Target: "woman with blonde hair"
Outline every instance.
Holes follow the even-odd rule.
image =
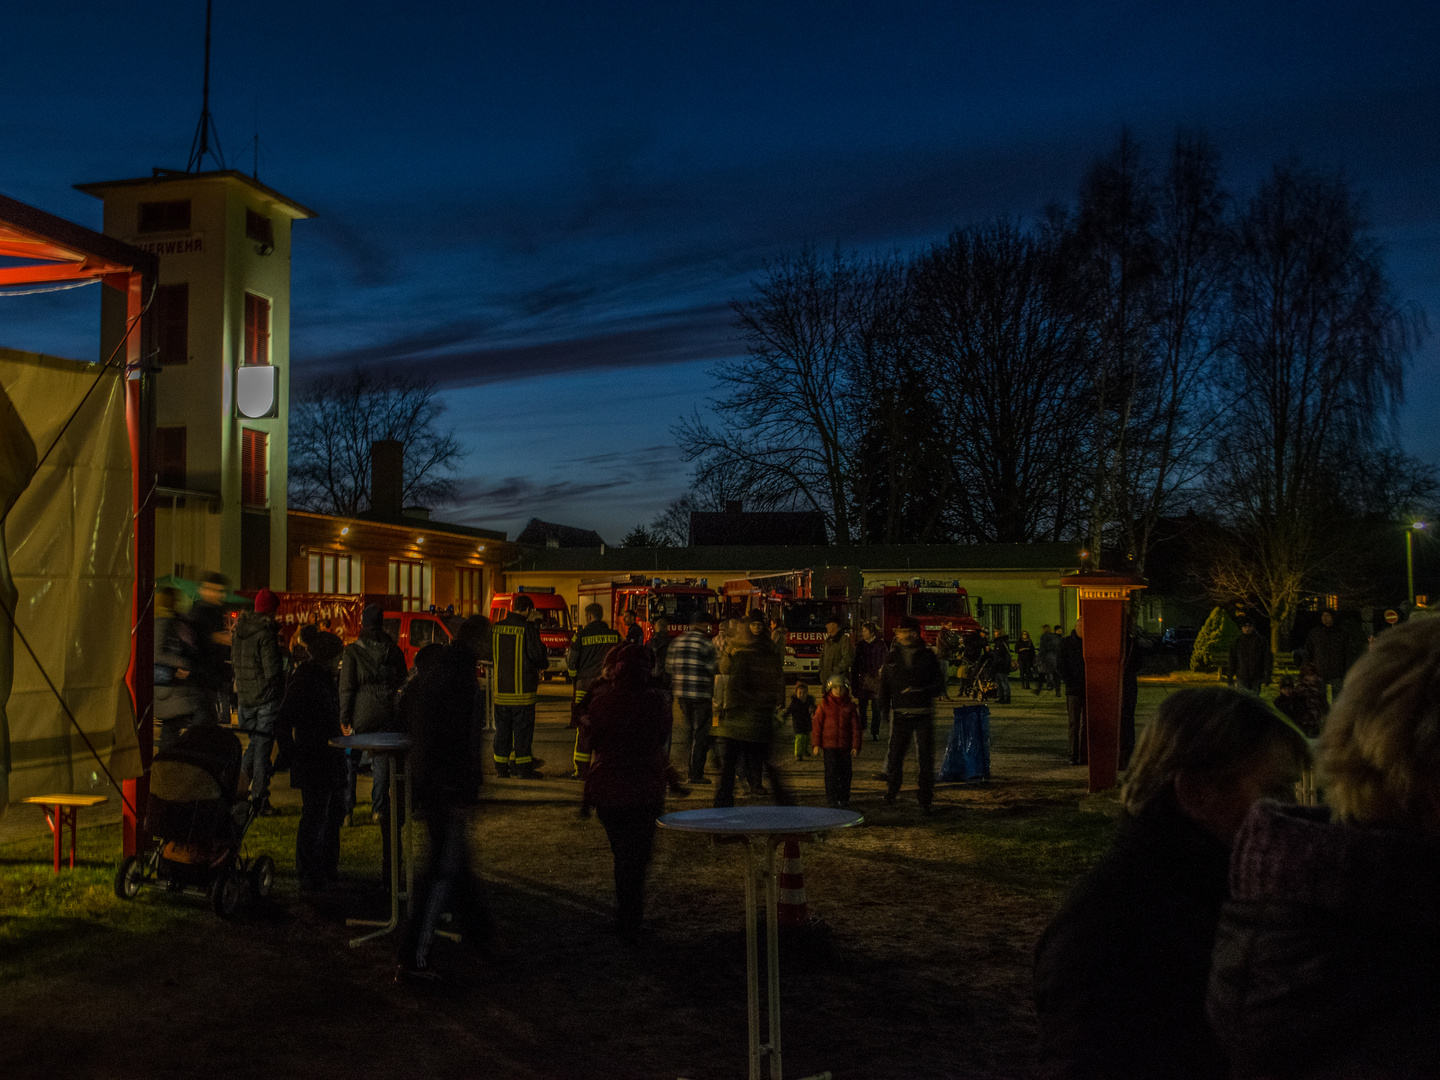
[[[1219,926],[1208,1003],[1209,1015],[1239,1077],[1440,1077],[1440,618],[1422,616],[1386,632],[1350,670],[1320,738],[1319,771],[1326,809],[1257,805],[1243,825],[1231,864],[1231,894]]]

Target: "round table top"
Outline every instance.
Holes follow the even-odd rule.
[[[345,749],[353,749],[384,753],[394,753],[406,751],[411,748],[411,739],[404,734],[383,732],[337,737],[329,740],[330,745]]]
[[[673,830],[725,835],[813,833],[852,826],[861,822],[864,816],[851,810],[809,806],[778,806],[758,805],[727,808],[711,808],[681,811],[662,816],[657,820],[660,826]]]

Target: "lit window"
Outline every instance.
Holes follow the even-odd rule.
[[[363,592],[361,568],[361,561],[358,557],[341,554],[321,553],[310,553],[309,558],[309,591],[314,593],[337,594],[358,594]]]
[[[391,559],[389,563],[389,593],[400,598],[402,611],[427,611],[432,602],[432,568],[429,562]]]
[[[468,616],[482,612],[483,590],[482,575],[483,571],[479,569],[459,568],[457,572],[456,603],[456,613],[462,616]]]

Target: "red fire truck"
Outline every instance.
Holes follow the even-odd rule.
[[[540,617],[540,637],[546,648],[549,666],[543,677],[546,681],[557,675],[563,680],[568,680],[565,656],[573,638],[574,630],[569,607],[563,597],[556,594],[553,587],[534,587],[520,586],[517,593],[495,593],[491,602],[490,619],[494,622],[506,617],[512,609],[514,596],[521,592],[531,598]]]
[[[944,582],[914,578],[908,581],[872,584],[863,591],[862,608],[866,621],[873,621],[882,628],[883,640],[890,642],[902,616],[912,616],[920,621],[922,638],[927,645],[934,645],[943,629],[949,628],[963,637],[982,632],[980,623],[971,616],[967,591],[956,581]]]
[[[620,578],[583,580],[579,588],[579,605],[581,612],[591,603],[599,604],[606,622],[618,631],[622,630],[621,613],[633,611],[648,640],[654,619],[663,614],[667,619],[670,637],[676,637],[687,630],[693,614],[700,613],[710,621],[712,635],[718,621],[719,597],[705,579],[671,579],[653,578],[642,575],[628,575]]]
[[[790,676],[816,675],[828,622],[833,618],[853,632],[853,605],[846,596],[815,597],[812,592],[812,571],[805,570],[729,581],[723,583],[724,613],[727,618],[744,618],[757,609],[762,611],[767,620],[778,619],[786,628],[785,673]]]

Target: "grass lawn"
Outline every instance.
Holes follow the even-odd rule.
[[[600,824],[575,815],[578,786],[552,779],[488,782],[474,832],[476,854],[506,946],[502,960],[482,960],[443,941],[436,957],[451,979],[440,991],[420,992],[396,982],[389,939],[351,950],[345,916],[380,914],[378,829],[368,823],[344,831],[343,888],[303,899],[294,890],[293,841],[298,805],[254,824],[247,845],[274,857],[280,870],[275,896],[226,924],[201,899],[146,892],[126,903],[111,892],[118,856],[118,826],[82,830],[77,870],[51,873],[49,837],[0,847],[0,1076],[349,1076],[362,1071],[398,1076],[721,1078],[744,1074],[745,1023],[742,876],[739,850],[682,834],[659,834],[646,908],[656,930],[640,947],[625,947],[607,933],[613,897],[610,854]],[[1036,1067],[1029,973],[1033,943],[1072,882],[1102,853],[1116,826],[1112,816],[1082,811],[1083,771],[1065,766],[1063,701],[1016,689],[1015,705],[992,710],[993,780],[988,786],[941,786],[934,818],[920,816],[910,783],[897,806],[881,804],[880,743],[868,743],[856,766],[855,802],[867,823],[804,849],[811,912],[829,928],[811,943],[781,942],[786,1074],[866,1078],[1033,1075]],[[555,776],[569,749],[559,701],[543,708],[536,748]],[[802,801],[822,802],[820,764],[785,765]],[[1142,720],[1173,686],[1142,686]],[[670,809],[706,806],[713,789],[702,787]]]

